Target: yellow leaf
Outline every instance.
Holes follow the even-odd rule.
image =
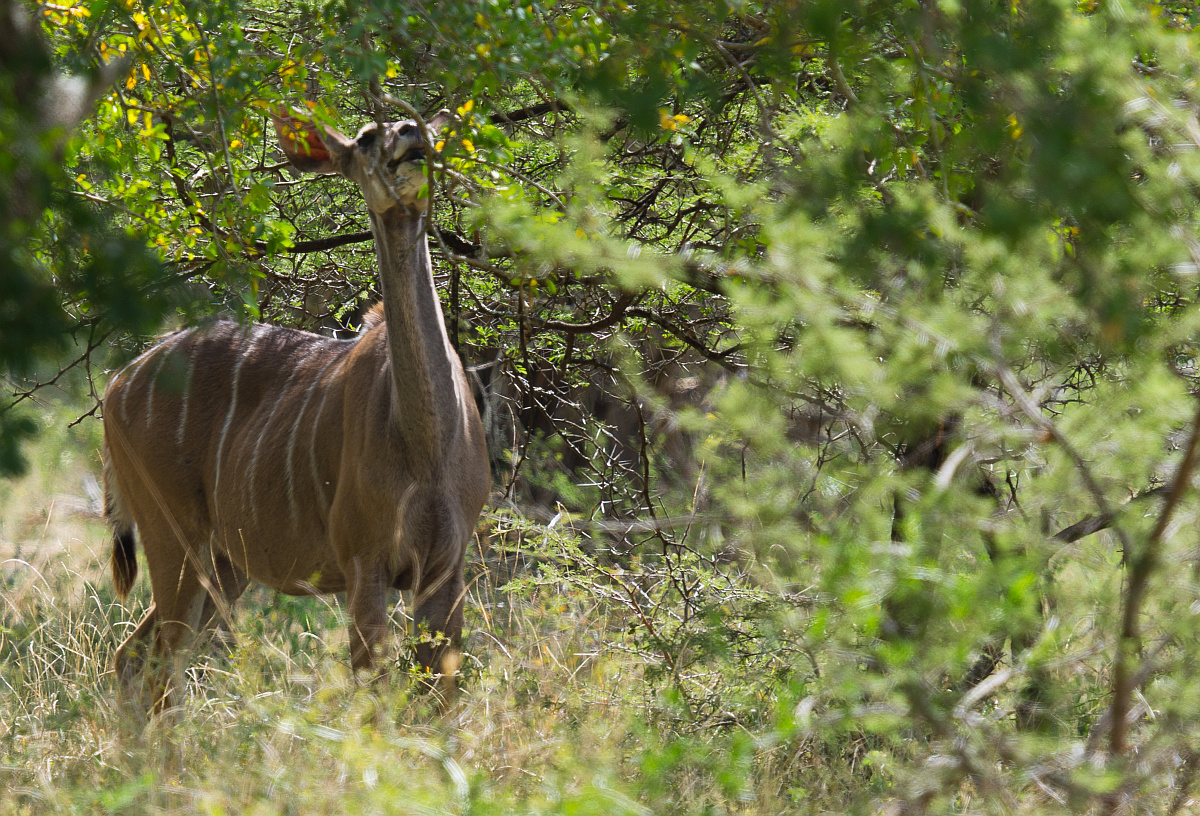
[[[229,149],[235,149],[243,145],[240,140],[235,139],[230,142]]]
[[[138,117],[138,111],[132,108],[127,110],[127,119],[130,126],[136,125]]]
[[[475,151],[475,148],[472,141],[464,138],[462,141],[462,143],[467,152],[472,153]]]
[[[444,140],[439,140],[435,146],[435,151],[440,153],[443,149],[445,144]]]
[[[141,67],[143,75],[146,80],[149,80],[151,77],[149,68],[147,64],[143,63]]]
[[[126,81],[125,85],[128,90],[132,90],[136,86],[137,80],[136,73],[131,72],[129,76]]]

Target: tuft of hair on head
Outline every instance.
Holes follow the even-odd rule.
[[[359,334],[364,334],[368,332],[385,321],[384,306],[382,301],[374,304],[363,316]]]

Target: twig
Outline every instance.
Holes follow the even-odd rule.
[[[9,410],[27,399],[31,399],[38,390],[56,384],[58,380],[81,363],[86,363],[85,368],[90,369],[90,354],[108,338],[110,332],[106,331],[98,337],[91,336],[85,351],[68,364],[64,366],[50,379],[36,382],[26,390],[16,392],[12,395],[17,398],[2,410]]]

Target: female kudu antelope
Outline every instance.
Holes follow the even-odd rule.
[[[372,670],[386,630],[388,587],[413,590],[416,623],[446,636],[450,645],[421,644],[417,659],[434,671],[454,672],[462,626],[464,551],[491,484],[482,427],[458,358],[447,337],[430,267],[422,190],[426,136],[414,121],[366,125],[355,139],[289,116],[275,121],[282,148],[293,165],[304,171],[338,173],[361,187],[374,233],[385,319],[352,340],[336,340],[286,328],[221,321],[171,334],[113,377],[104,400],[106,501],[114,536],[113,573],[117,591],[124,598],[136,577],[134,525],[140,534],[152,583],[154,605],[117,651],[116,666],[124,692],[130,693],[148,655],[160,666],[149,672],[156,710],[165,707],[173,692],[159,671],[180,674],[183,648],[244,592],[249,577],[290,595],[347,591],[352,667]]]

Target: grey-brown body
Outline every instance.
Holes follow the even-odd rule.
[[[423,144],[410,123],[397,123],[351,140],[334,132],[300,131],[307,143],[303,156],[284,138],[284,150],[303,168],[338,171],[363,187],[375,232],[385,318],[354,340],[336,340],[285,328],[220,321],[172,334],[112,378],[104,403],[107,509],[114,531],[114,576],[121,595],[128,591],[136,574],[132,530],[136,523],[150,572],[155,605],[118,651],[117,667],[126,689],[140,673],[146,654],[179,659],[179,649],[198,632],[214,624],[251,578],[282,592],[297,594],[346,591],[351,621],[351,661],[355,668],[373,668],[386,630],[387,588],[412,589],[417,621],[447,636],[450,646],[423,644],[417,657],[435,672],[461,635],[465,549],[490,486],[482,426],[459,361],[447,338],[431,276],[422,212],[415,205],[414,175],[402,159]],[[169,700],[170,684],[159,677],[150,687],[159,708]]]

